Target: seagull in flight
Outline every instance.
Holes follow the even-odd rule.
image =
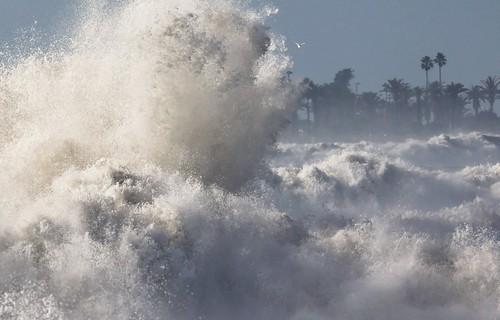
[[[298,49],[300,49],[304,47],[306,43],[305,42],[299,43],[295,42],[295,46],[296,45]]]

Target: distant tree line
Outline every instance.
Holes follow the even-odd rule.
[[[292,127],[306,134],[354,133],[359,134],[413,134],[417,132],[439,132],[459,129],[482,130],[500,130],[500,121],[493,108],[500,92],[500,77],[489,76],[480,83],[469,88],[458,82],[443,83],[442,72],[447,63],[447,57],[442,53],[438,53],[434,59],[426,55],[420,61],[420,67],[425,73],[425,88],[412,86],[402,79],[396,78],[386,81],[379,92],[357,92],[357,82],[354,92],[352,86],[355,77],[353,69],[348,68],[338,71],[331,83],[318,84],[306,77],[301,83],[301,91],[297,116],[294,118]],[[430,82],[429,71],[436,66],[439,68],[439,80]],[[287,73],[287,78],[289,81],[291,73]]]

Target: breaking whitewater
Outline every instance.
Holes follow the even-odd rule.
[[[500,316],[500,136],[472,133],[395,143],[275,144],[294,92],[280,81],[290,64],[283,39],[263,26],[272,9],[256,11],[230,1],[130,1],[115,7],[91,2],[84,5],[71,34],[43,50],[26,49],[0,66],[0,251],[0,319],[9,319],[491,319]]]

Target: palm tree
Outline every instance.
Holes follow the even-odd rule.
[[[461,94],[467,91],[463,84],[451,82],[449,85],[447,85],[444,91],[446,98],[449,118],[449,122],[452,128],[454,128],[458,117],[463,115],[463,109],[465,105],[464,100]]]
[[[389,93],[392,99],[393,104],[396,109],[396,114],[398,118],[399,118],[403,109],[408,106],[408,101],[411,92],[410,85],[402,79],[398,79],[394,78],[395,79],[389,80],[383,84],[383,89]]]
[[[436,63],[438,65],[439,69],[439,82],[442,86],[442,67],[446,65],[447,63],[447,59],[445,55],[443,53],[439,52],[438,52],[435,59],[434,58],[434,63]]]
[[[481,102],[485,102],[485,96],[483,91],[482,90],[481,86],[476,85],[471,87],[472,88],[467,90],[467,99],[472,103],[472,107],[474,111],[476,117],[477,117],[481,108]]]
[[[402,101],[410,87],[408,83],[404,82],[404,80],[403,79],[399,79],[393,78],[395,79],[389,80],[383,84],[383,88],[389,92],[391,96],[394,103],[397,103]]]
[[[426,90],[428,90],[429,86],[429,82],[428,71],[434,67],[433,60],[428,56],[424,56],[421,60],[421,67],[424,71],[425,69],[426,77]]]
[[[496,77],[489,76],[489,77],[482,81],[481,80],[482,88],[482,89],[488,102],[489,102],[490,106],[489,112],[493,112],[493,110],[497,94],[499,93],[500,81],[500,79]]]

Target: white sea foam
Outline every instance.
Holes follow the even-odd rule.
[[[273,152],[267,154],[282,123],[291,94],[280,79],[289,62],[282,38],[263,27],[265,15],[273,10],[253,11],[231,1],[150,1],[132,1],[115,7],[89,2],[73,34],[48,52],[29,54],[2,68],[0,79],[0,110],[4,118],[0,126],[0,204],[0,319],[493,319],[500,314],[499,200],[500,196],[499,137],[474,133],[395,143],[318,144],[314,145],[282,144]]]

